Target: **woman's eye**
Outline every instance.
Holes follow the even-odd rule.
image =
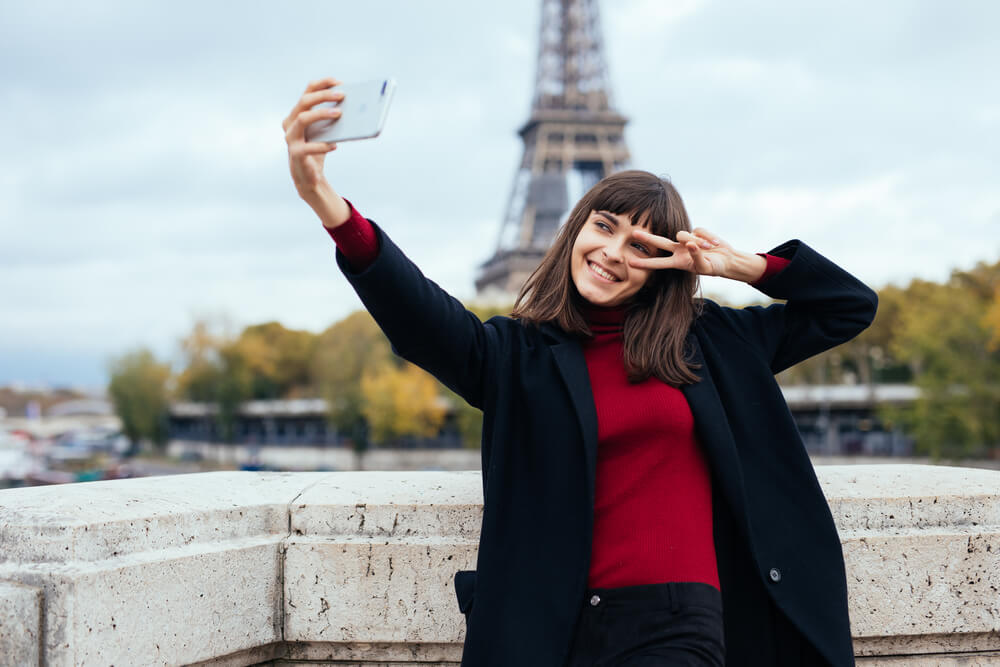
[[[611,230],[610,226],[607,224],[603,222],[599,221],[595,221],[595,224],[602,230],[610,232]]]
[[[650,254],[649,251],[647,247],[641,244],[636,243],[632,246],[640,252],[647,255]]]

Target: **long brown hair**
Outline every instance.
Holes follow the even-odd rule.
[[[586,302],[576,289],[571,276],[571,256],[576,237],[593,210],[602,210],[631,216],[632,224],[645,223],[651,233],[675,240],[680,230],[691,231],[691,225],[680,195],[669,181],[645,171],[631,170],[614,174],[601,180],[580,199],[541,262],[522,287],[513,307],[512,316],[531,324],[553,323],[569,334],[590,338],[592,332],[581,310]],[[677,269],[659,269],[652,272],[646,283],[627,305],[623,333],[625,367],[630,381],[638,382],[653,376],[673,386],[697,382],[696,366],[686,357],[685,342],[690,326],[699,312],[700,302],[695,296],[699,283],[697,274]]]

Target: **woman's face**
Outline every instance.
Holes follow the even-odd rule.
[[[649,278],[653,270],[635,268],[628,265],[629,258],[649,258],[654,250],[632,236],[633,227],[631,217],[625,214],[615,214],[605,211],[592,211],[580,230],[573,246],[571,257],[571,276],[578,293],[592,305],[605,307],[623,305],[640,290]]]

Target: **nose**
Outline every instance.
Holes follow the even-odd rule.
[[[625,245],[626,241],[620,239],[616,239],[610,241],[604,245],[603,252],[606,259],[613,262],[624,263],[625,251]]]

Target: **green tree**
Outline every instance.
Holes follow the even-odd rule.
[[[130,453],[137,453],[141,440],[148,440],[161,449],[167,440],[168,382],[171,376],[170,365],[157,361],[151,351],[145,348],[140,348],[116,358],[109,363],[110,379],[108,390],[117,414],[121,420],[124,433],[131,443]]]
[[[990,314],[1000,282],[1000,263],[992,265],[980,264],[970,271],[955,271],[944,285],[914,280],[906,290],[907,299],[899,314],[899,326],[890,346],[896,356],[911,365],[922,397],[912,406],[897,412],[915,438],[919,449],[935,457],[961,457],[984,454],[1000,446],[1000,349],[991,343],[996,335]]]
[[[993,351],[1000,349],[1000,287],[995,292],[992,303],[984,317],[984,324],[990,332],[991,337],[989,343],[990,350]]]
[[[181,348],[186,360],[186,366],[178,377],[176,393],[179,397],[189,400],[216,404],[218,408],[216,423],[221,439],[226,442],[231,442],[235,434],[235,424],[240,404],[253,396],[253,366],[254,360],[250,358],[252,343],[242,344],[226,332],[224,323],[200,319],[194,325],[190,334],[181,340]]]
[[[194,324],[190,333],[180,340],[180,348],[186,364],[177,378],[176,387],[177,396],[186,400],[202,402],[214,402],[216,398],[216,391],[221,371],[221,362],[218,349],[225,343],[225,336],[213,330],[213,324],[206,319],[199,319]]]
[[[361,380],[365,372],[374,373],[387,366],[400,363],[393,356],[389,343],[370,315],[364,311],[357,311],[325,330],[316,341],[312,367],[312,383],[328,404],[329,420],[338,430],[349,435],[357,452],[361,455],[368,445],[368,429],[363,412],[364,400],[361,389]]]
[[[910,365],[896,357],[892,343],[898,332],[900,311],[905,307],[908,297],[904,289],[890,285],[879,290],[879,306],[875,319],[867,329],[853,339],[802,362],[779,374],[778,379],[783,384],[838,384],[894,382],[911,382],[913,376]]]

